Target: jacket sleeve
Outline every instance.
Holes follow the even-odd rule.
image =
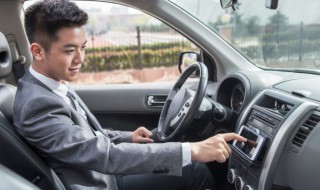
[[[119,132],[110,132],[108,137],[100,133],[95,136],[93,133],[78,125],[72,120],[72,114],[67,104],[55,97],[49,96],[40,96],[18,103],[14,110],[15,114],[15,125],[19,133],[34,147],[38,150],[48,155],[48,159],[52,159],[64,164],[79,167],[83,167],[103,173],[110,174],[124,174],[155,173],[162,170],[164,174],[177,175],[181,175],[182,169],[182,152],[181,143],[144,144],[126,143],[115,144],[111,138],[123,135]]]
[[[127,143],[131,143],[132,141],[131,136],[132,138],[132,132],[126,131],[109,130],[104,129],[105,133],[107,134],[111,141],[115,143],[116,144],[125,142]]]

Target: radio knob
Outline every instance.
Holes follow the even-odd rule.
[[[249,185],[245,185],[244,188],[244,190],[253,190],[253,188]]]
[[[245,184],[242,178],[240,177],[236,177],[235,182],[235,189],[238,190],[243,190]]]
[[[228,173],[227,174],[227,179],[229,183],[233,184],[234,183],[237,176],[237,171],[234,169],[229,169]]]

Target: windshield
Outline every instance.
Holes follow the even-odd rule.
[[[270,68],[279,68],[320,71],[320,15],[317,11],[320,6],[320,0],[310,0],[306,1],[296,0],[279,0],[278,8],[275,10],[265,8],[265,0],[238,0],[238,4],[234,12],[232,8],[222,9],[219,0],[173,0],[171,1],[194,16],[215,32],[255,65]]]

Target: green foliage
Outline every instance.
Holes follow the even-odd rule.
[[[279,11],[276,11],[278,12],[274,15],[268,18],[270,19],[268,19],[269,21],[268,25],[277,27],[281,26],[284,27],[288,25],[288,17],[287,17]]]
[[[260,20],[259,21],[259,17],[255,16],[252,16],[245,20],[244,24],[247,30],[247,34],[250,35],[259,34],[261,30],[260,28],[261,28],[259,24]]]
[[[294,59],[303,59],[304,56],[308,56],[312,55],[314,56],[319,55],[320,39],[319,35],[320,29],[320,25],[316,26],[306,27],[302,24],[297,26],[287,26],[287,29],[282,31],[276,32],[269,31],[251,38],[259,40],[259,45],[254,44],[254,45],[243,47],[239,47],[240,50],[246,54],[249,58],[254,59],[259,59],[259,52],[262,51],[264,57],[263,58],[265,62],[275,62],[280,59],[287,59],[285,60]],[[250,38],[247,38],[240,41],[248,40]],[[243,38],[245,37],[239,37],[238,40]]]
[[[135,69],[139,68],[139,60],[137,46],[119,46],[117,47],[106,47],[91,49],[86,49],[86,57],[85,62],[82,68],[83,71],[87,72],[108,71],[120,69]],[[189,42],[170,42],[168,43],[158,43],[150,45],[143,45],[141,50],[142,56],[141,65],[142,63],[142,68],[147,68],[163,66],[167,67],[177,65],[180,51],[193,50]]]
[[[283,60],[291,60],[289,59],[301,60],[305,57],[319,57],[320,38],[319,34],[320,30],[320,25],[308,25],[306,26],[302,23],[295,25],[289,25],[289,20],[285,15],[278,11],[268,19],[270,21],[264,26],[259,26],[259,20],[254,16],[243,20],[242,24],[237,26],[237,31],[235,36],[234,34],[234,45],[251,60],[261,60],[261,54],[265,63],[272,62],[277,62]]]

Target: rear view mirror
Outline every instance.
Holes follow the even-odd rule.
[[[179,56],[179,70],[181,74],[187,67],[188,67],[192,64],[196,62],[202,62],[201,57],[199,52],[191,51],[184,51],[186,52],[181,52]],[[197,76],[197,74],[195,73],[190,76],[193,77]]]
[[[220,0],[221,7],[224,9],[231,7],[234,9],[232,10],[235,10],[234,6],[238,3],[237,0]]]
[[[278,0],[266,0],[265,5],[266,8],[273,9],[277,9],[278,5]]]

